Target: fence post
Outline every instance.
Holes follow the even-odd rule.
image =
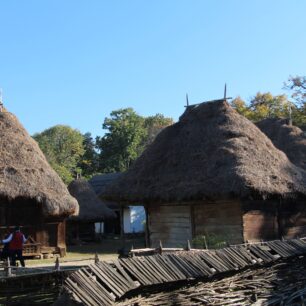
[[[94,261],[96,265],[99,261],[98,253],[96,251]]]
[[[12,269],[10,263],[10,259],[8,256],[7,260],[6,269],[5,267],[6,271],[6,275],[7,277],[11,277],[12,275]]]
[[[160,240],[158,251],[159,254],[162,254],[162,241]]]
[[[205,234],[203,237],[204,239],[205,249],[208,249],[206,238]]]
[[[55,271],[60,271],[60,266],[59,259],[60,258],[56,257],[55,266]]]
[[[189,240],[187,240],[187,245],[186,250],[189,251],[191,250],[191,245]]]

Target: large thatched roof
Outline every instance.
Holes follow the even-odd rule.
[[[271,141],[251,122],[239,114],[225,101],[204,103],[192,108],[188,108],[177,123],[164,129],[138,159],[128,172],[124,174],[104,191],[102,197],[131,202],[137,201],[148,202],[170,202],[239,197],[258,197],[262,198],[273,197],[288,197],[301,195],[306,196],[306,172],[292,164],[284,153],[275,148]]]
[[[86,180],[82,179],[78,179],[73,181],[69,184],[68,189],[71,195],[76,198],[78,202],[80,207],[78,216],[70,217],[75,220],[96,222],[115,217],[115,213],[110,209],[99,199],[94,191],[90,185]]]
[[[275,147],[285,152],[291,162],[300,167],[306,170],[306,138],[303,131],[299,128],[295,126],[291,126],[287,124],[287,120],[283,119],[278,119],[273,118],[263,120],[257,123],[257,125],[272,141]]]
[[[120,177],[123,173],[108,173],[106,174],[101,174],[93,176],[89,181],[90,184],[93,189],[99,198],[103,194],[107,187]],[[103,200],[103,201],[106,205],[108,207],[112,209],[119,209],[119,207],[118,203],[111,201],[107,201]]]
[[[14,115],[8,112],[0,112],[0,197],[9,201],[18,198],[22,201],[23,198],[28,199],[33,199],[42,205],[44,215],[62,216],[78,213],[78,203],[69,193],[66,187],[57,174],[50,166],[38,145],[30,136],[22,126]]]

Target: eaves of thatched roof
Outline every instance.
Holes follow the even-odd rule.
[[[6,111],[0,113],[0,198],[6,201],[11,201],[18,198],[20,202],[23,199],[31,199],[42,205],[43,212],[45,216],[66,216],[78,213],[78,203],[69,193],[65,185],[54,170],[50,166],[35,140],[33,140],[14,115]]]
[[[93,176],[89,181],[90,184],[93,189],[97,195],[103,202],[108,207],[114,210],[119,209],[119,204],[115,201],[108,201],[102,198],[101,196],[110,184],[111,184],[121,177],[122,173],[117,172],[119,173],[114,173],[100,174]]]
[[[115,213],[110,209],[99,199],[94,191],[90,185],[86,180],[82,179],[78,179],[73,181],[69,184],[68,189],[70,193],[73,197],[77,199],[80,208],[78,216],[72,216],[71,219],[73,220],[84,221],[97,222],[105,220],[111,218],[115,218]]]
[[[302,196],[306,196],[306,172],[292,164],[283,152],[275,148],[270,139],[263,133],[250,121],[236,112],[226,101],[205,103],[188,108],[177,123],[164,129],[136,161],[132,167],[102,193],[102,198],[120,201],[149,203],[156,202],[170,203],[174,202],[195,201],[238,197],[243,198],[249,198],[258,197],[263,199],[272,197],[282,198]]]
[[[268,118],[257,123],[257,125],[260,129],[263,132],[270,138],[276,148],[283,151],[288,157],[291,162],[300,167],[306,170],[306,137],[303,131],[298,127],[287,124],[287,120],[283,119],[272,118]]]

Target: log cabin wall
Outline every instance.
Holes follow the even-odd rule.
[[[156,204],[148,206],[148,223],[150,246],[153,247],[158,247],[161,240],[163,247],[186,247],[187,243],[187,240],[191,240],[192,236],[190,206],[186,205],[182,206],[170,205],[165,206]]]
[[[306,237],[306,206],[304,201],[292,201],[294,200],[279,204],[279,215],[280,235],[286,239],[290,239],[298,237]]]
[[[264,240],[268,240],[281,239],[280,235],[278,215],[278,208],[279,202],[270,200],[271,201],[265,201],[247,200],[242,202],[243,218],[243,224],[244,240],[247,242],[254,242]]]
[[[242,213],[241,206],[239,199],[234,201],[229,201],[205,202],[193,205],[193,236],[195,237],[204,235],[208,240],[210,236],[211,237],[221,241],[222,239],[226,242],[233,244],[238,243],[243,243]]]

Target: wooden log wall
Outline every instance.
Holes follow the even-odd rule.
[[[305,236],[306,234],[306,203],[301,201],[289,203],[281,203],[279,213],[279,222],[281,229],[280,235],[285,238],[288,239]]]
[[[157,205],[153,205],[148,207],[148,222],[150,245],[152,247],[157,247],[162,240],[163,247],[181,247],[186,245],[186,241],[192,239],[191,221],[190,206],[186,205],[182,206],[169,205],[165,206]]]
[[[203,235],[208,236],[213,235],[220,239],[224,238],[224,241],[231,244],[235,244],[242,243],[243,241],[242,214],[240,201],[236,200],[237,201],[225,202],[218,202],[210,203],[204,202],[200,204],[194,205],[193,212],[194,232],[193,236],[195,237]]]
[[[277,207],[278,203],[271,201],[260,201],[251,200],[242,202],[243,218],[243,225],[244,241],[253,242],[265,240],[270,240],[282,238],[279,234],[279,225],[277,215]]]

